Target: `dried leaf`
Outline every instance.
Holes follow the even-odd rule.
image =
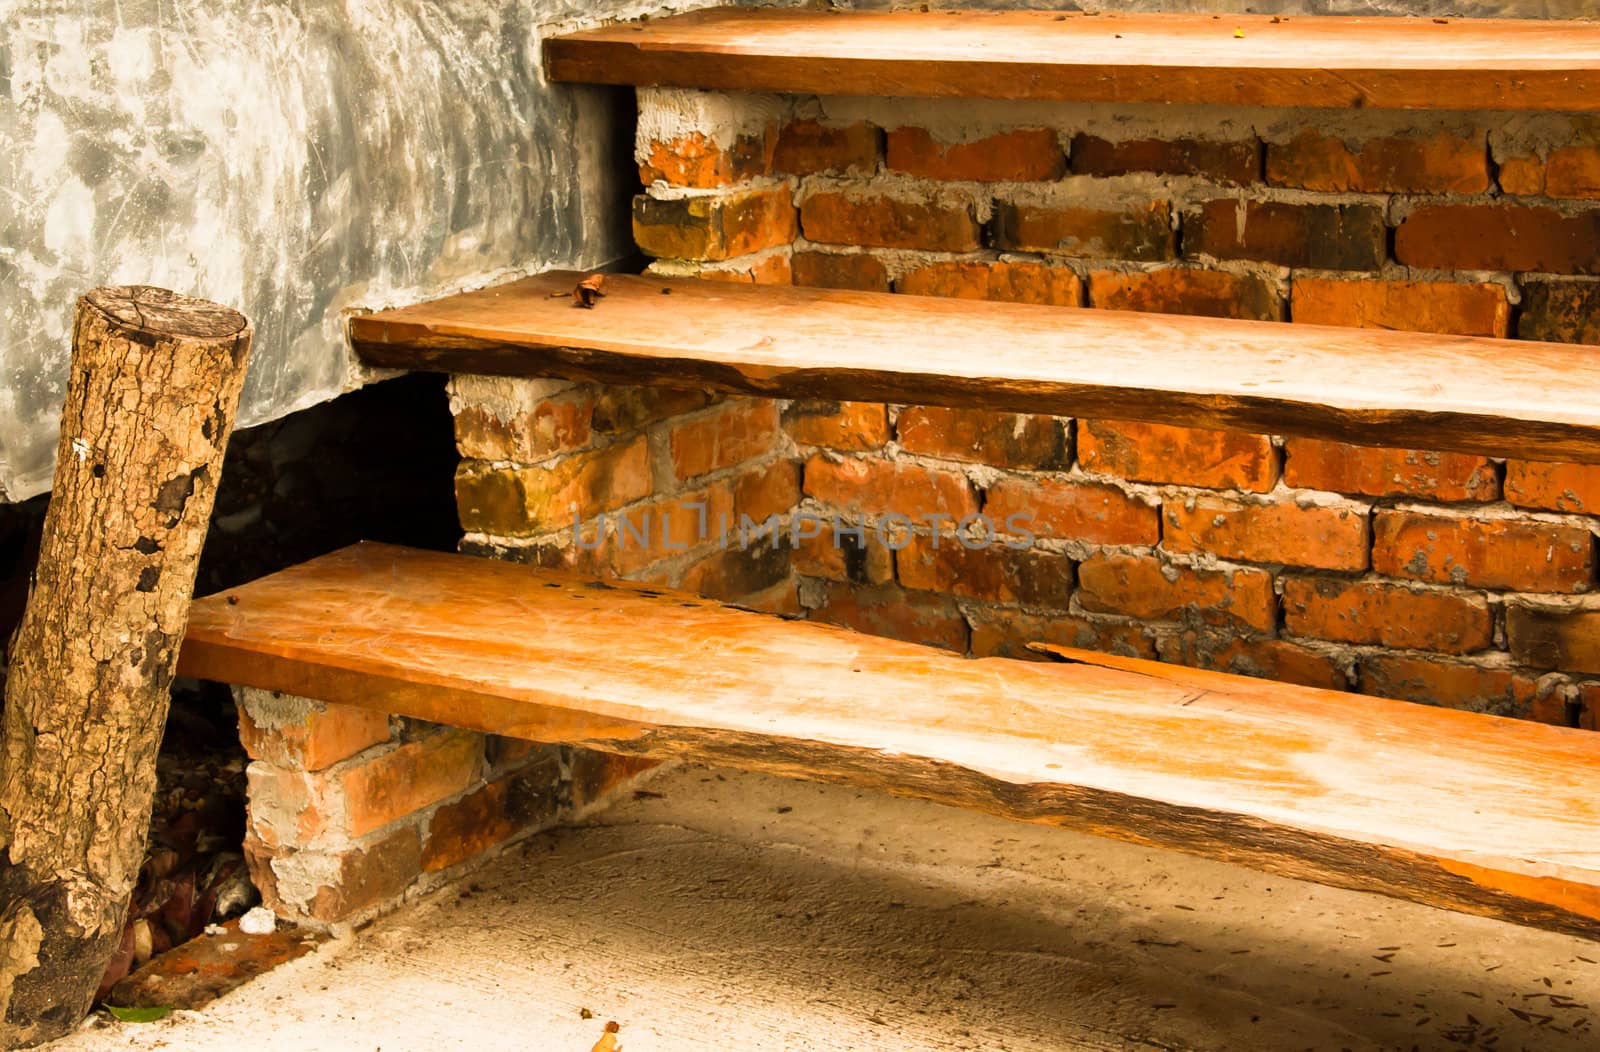
[[[575,287],[572,294],[574,305],[586,309],[592,309],[597,299],[605,295],[603,289],[604,275],[597,273],[589,276],[580,281]]]

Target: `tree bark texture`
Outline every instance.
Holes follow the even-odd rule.
[[[237,311],[152,287],[95,288],[77,303],[70,374],[52,493],[28,607],[14,638],[0,734],[0,1049],[33,1045],[65,1034],[82,1019],[121,933],[127,905],[144,853],[156,776],[156,759],[200,554],[251,345],[252,327]]]

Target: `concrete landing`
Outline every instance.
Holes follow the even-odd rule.
[[[153,1024],[96,1024],[54,1047],[61,1052],[164,1049],[588,1052],[614,1019],[623,1052],[950,1050],[1198,1049],[1203,1050],[1528,1048],[1548,1052],[1600,1048],[1600,944],[1267,876],[1220,864],[863,792],[692,767],[666,772],[648,785],[655,793],[524,843],[461,886],[443,891],[230,994],[206,1009]]]

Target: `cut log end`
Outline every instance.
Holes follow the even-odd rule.
[[[159,338],[181,338],[195,340],[230,340],[249,330],[249,321],[236,310],[213,302],[150,286],[101,286],[85,293],[83,300],[121,328]]]

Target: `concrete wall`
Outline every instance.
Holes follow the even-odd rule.
[[[246,427],[329,398],[359,382],[343,349],[339,312],[352,307],[410,301],[558,265],[593,266],[629,253],[625,203],[633,176],[626,163],[632,106],[631,93],[542,84],[538,57],[540,32],[689,5],[682,0],[585,3],[580,0],[214,0],[205,4],[143,0],[0,0],[0,491],[14,501],[48,489],[66,375],[73,301],[83,290],[101,283],[156,283],[237,306],[255,321],[258,341],[239,422]]]

